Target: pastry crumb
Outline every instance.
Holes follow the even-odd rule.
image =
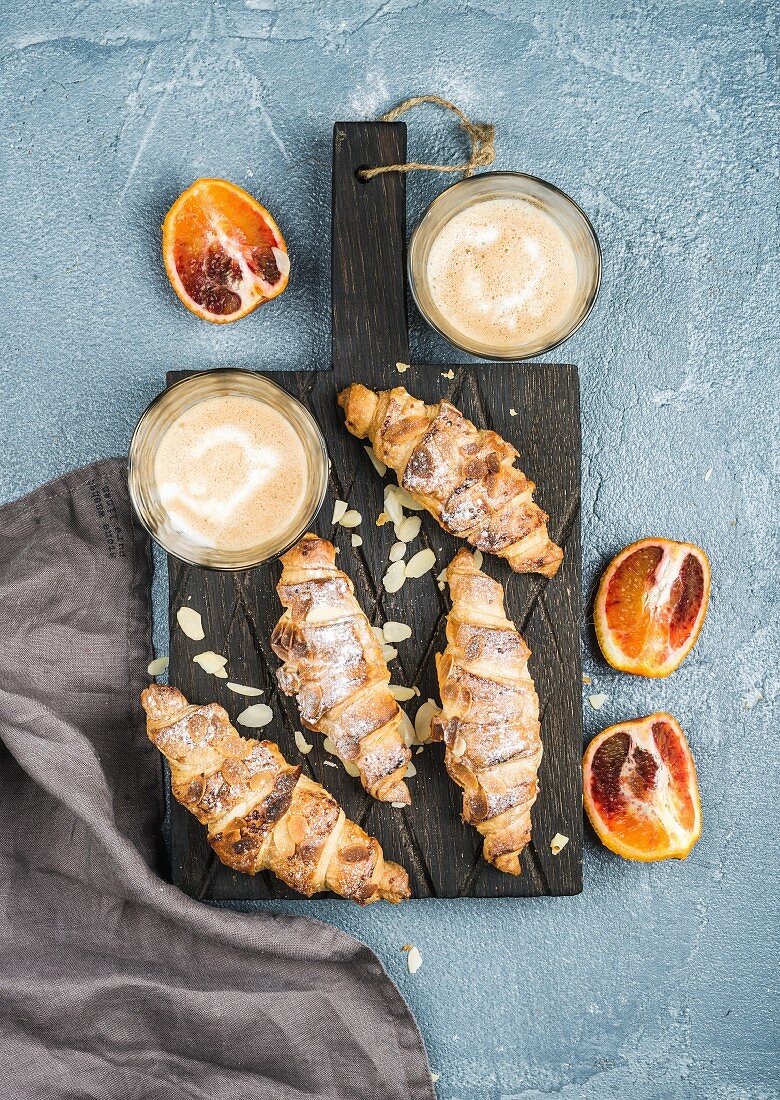
[[[570,838],[560,833],[556,833],[551,842],[551,848],[552,854],[556,855],[559,854],[569,841]]]
[[[602,693],[602,694],[589,695],[589,702],[591,707],[595,710],[600,710],[608,700],[608,696]]]
[[[404,373],[410,369],[410,364],[405,363],[401,362],[396,362],[396,370],[400,373]]]
[[[582,679],[583,684],[590,685],[593,683],[592,679],[589,675],[583,674]]]
[[[713,469],[711,466],[706,472],[704,478],[705,482],[709,482],[713,474]]]
[[[454,371],[451,367],[447,372],[441,372],[442,377],[450,380],[454,379],[455,375],[454,376]]]
[[[518,414],[517,410],[514,408],[510,408],[509,412],[511,417],[516,417]]]

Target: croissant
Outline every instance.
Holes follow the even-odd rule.
[[[533,501],[534,484],[513,464],[519,453],[495,432],[479,429],[446,400],[428,406],[400,387],[377,393],[359,384],[352,384],[339,394],[338,401],[345,412],[348,431],[360,438],[369,438],[379,459],[395,470],[400,485],[412,494],[450,534],[466,539],[472,546],[506,559],[515,572],[538,572],[550,577],[556,573],[564,552],[548,538],[547,516]]]
[[[432,722],[432,739],[446,741],[445,765],[452,779],[463,788],[463,817],[484,836],[483,856],[500,870],[517,876],[521,871],[519,857],[531,837],[530,813],[537,795],[537,772],[542,755],[538,698],[526,664],[530,651],[505,612],[503,587],[480,570],[467,550],[458,553],[447,569],[452,605],[446,628],[447,646],[444,654],[435,656],[443,711]]]
[[[362,905],[381,899],[397,902],[410,897],[408,877],[403,867],[385,860],[380,844],[346,816],[334,798],[322,786],[301,774],[301,767],[288,764],[275,743],[242,737],[230,723],[228,713],[219,705],[194,706],[174,687],[154,684],[145,689],[140,700],[146,712],[148,737],[170,762],[173,795],[208,828],[209,842],[223,863],[248,875],[268,869],[286,884],[307,897],[326,889]]]
[[[403,779],[411,754],[403,733],[403,715],[388,687],[391,677],[378,642],[353,593],[353,584],[347,575],[335,566],[336,550],[330,542],[308,533],[281,558],[283,569],[276,591],[286,610],[272,633],[271,647],[284,664],[276,675],[284,693],[296,696],[302,723],[328,737],[343,764],[356,768],[365,789],[380,801],[410,804],[410,794]]]

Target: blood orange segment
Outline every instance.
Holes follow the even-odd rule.
[[[285,242],[272,216],[249,193],[225,180],[201,178],[182,194],[168,213],[163,226],[163,251],[166,270],[177,295],[192,313],[216,323],[225,323],[247,315],[261,304],[281,294],[288,282],[289,264]]]
[[[595,737],[588,747],[583,760],[584,802],[590,822],[606,847],[627,859],[649,861],[687,857],[701,834],[701,813],[695,765],[684,734],[677,721],[669,713],[655,714],[610,727]]]
[[[646,539],[629,546],[614,558],[601,579],[595,606],[595,628],[602,653],[611,665],[620,670],[652,677],[666,677],[679,666],[695,643],[706,615],[710,583],[710,571],[707,556],[701,549],[691,544],[664,539]]]

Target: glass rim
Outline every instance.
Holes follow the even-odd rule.
[[[407,277],[413,301],[426,323],[448,342],[463,352],[493,362],[527,361],[550,352],[564,343],[577,333],[588,318],[594,307],[600,291],[602,279],[602,251],[599,239],[591,220],[577,201],[556,185],[542,178],[529,173],[509,170],[484,172],[456,181],[437,194],[428,205],[410,237],[407,253]],[[526,355],[489,353],[466,345],[444,331],[423,306],[416,290],[412,267],[415,242],[426,221],[440,202],[454,190],[471,186],[483,179],[501,179],[530,180],[563,198],[581,217],[594,246],[595,264],[593,285],[580,318],[565,334],[545,346]]]
[[[160,392],[150,401],[141,414],[132,433],[128,450],[128,490],[133,513],[152,540],[167,554],[183,564],[217,572],[240,572],[256,568],[269,562],[277,560],[299,541],[321,509],[327,494],[330,461],[324,436],[315,418],[305,406],[282,386],[263,373],[242,368],[218,367],[196,372],[177,381]],[[138,470],[139,452],[139,436],[144,424],[157,406],[177,389],[210,376],[222,376],[232,374],[266,384],[283,395],[298,408],[310,426],[322,457],[322,485],[304,522],[296,530],[296,534],[279,550],[258,559],[248,560],[242,564],[231,564],[216,562],[206,562],[173,550],[162,539],[145,516],[136,491],[136,481],[140,475]]]

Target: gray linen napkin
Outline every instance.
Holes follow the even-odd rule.
[[[75,1097],[108,1100],[345,1098],[433,1100],[434,1095],[422,1040],[407,1006],[372,951],[348,936],[318,921],[260,913],[238,914],[194,902],[156,875],[161,798],[160,759],[145,737],[138,699],[150,655],[149,546],[131,519],[123,460],[109,460],[65,476],[0,511],[0,1095],[22,1100]]]

